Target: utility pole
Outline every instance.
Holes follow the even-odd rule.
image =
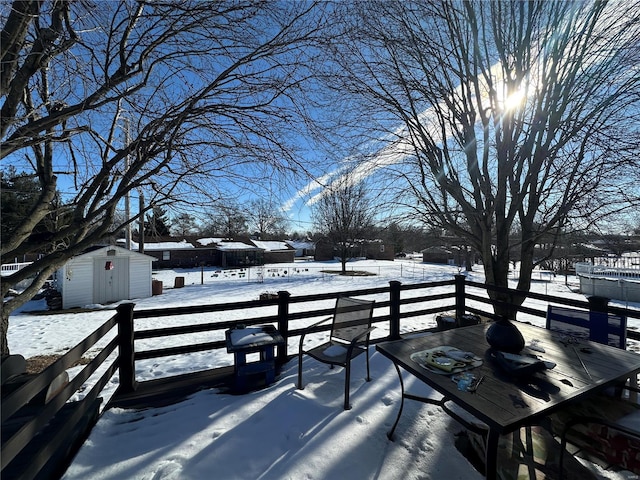
[[[131,235],[132,235],[130,218],[131,220],[130,199],[129,189],[127,191],[125,198],[125,215],[127,223],[125,230],[125,247],[127,250],[131,250]],[[129,133],[129,121],[128,117],[124,117],[124,124],[125,148],[129,147],[130,138]],[[128,171],[130,164],[130,158],[128,153],[125,158],[125,176]]]
[[[144,229],[144,199],[142,189],[139,192],[139,225],[138,246],[138,250],[140,253],[144,253],[144,244],[145,240]]]

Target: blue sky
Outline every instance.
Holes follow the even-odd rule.
[[[354,156],[336,154],[332,159],[323,152],[323,146],[314,144],[314,140],[300,135],[297,139],[294,132],[287,133],[287,140],[300,148],[301,163],[306,165],[311,177],[300,174],[294,175],[280,175],[267,169],[255,172],[255,181],[236,186],[229,178],[224,187],[232,203],[245,203],[258,196],[270,198],[274,203],[282,205],[284,214],[291,220],[291,229],[303,232],[313,229],[310,207],[323,191],[323,185],[329,184],[348,171],[352,179],[365,181],[373,176],[385,176],[384,169],[401,163],[408,153],[407,145],[396,143],[390,143],[386,140],[403,136],[404,126],[398,125],[394,129],[393,125],[388,129],[389,135],[386,139],[381,138],[379,143],[372,144],[370,140],[359,147],[362,152],[377,152],[367,155],[363,161],[357,162]],[[76,194],[72,176],[64,173],[69,171],[70,159],[62,155],[60,159],[59,189],[66,199]],[[190,206],[187,211],[196,214],[206,214],[212,211],[211,207]],[[9,161],[16,164],[19,170],[24,158],[17,156]],[[132,195],[132,211],[137,211],[137,197]],[[431,110],[427,109],[422,114],[423,119],[428,122]],[[225,181],[224,175],[211,182],[221,183]],[[186,81],[192,78],[187,75],[179,78]],[[183,209],[175,211],[179,214]],[[495,69],[497,75],[500,69]],[[534,84],[536,79],[531,79]]]

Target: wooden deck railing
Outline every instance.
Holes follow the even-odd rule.
[[[8,384],[3,385],[1,409],[2,429],[2,444],[0,457],[2,478],[30,479],[47,472],[44,476],[56,477],[61,474],[68,458],[65,452],[70,452],[79,447],[99,416],[100,394],[109,380],[114,376],[118,367],[118,357],[107,362],[110,356],[118,348],[118,337],[115,337],[52,398],[46,403],[41,400],[41,393],[61,374],[80,361],[86,351],[106,336],[117,324],[117,316],[113,316],[86,338],[39,374],[25,377],[26,381],[5,395]],[[82,392],[82,400],[70,401],[82,388],[86,381],[100,369],[107,367],[89,391]]]
[[[458,316],[468,312],[494,319],[493,309],[497,302],[489,300],[488,291],[493,290],[512,298],[525,294],[528,300],[517,311],[517,321],[529,321],[531,317],[544,318],[547,312],[530,306],[531,300],[588,309],[607,309],[613,313],[640,320],[640,311],[608,306],[606,302],[571,300],[567,298],[493,287],[466,280],[463,275],[457,275],[453,280],[402,285],[394,280],[389,286],[311,295],[293,296],[282,290],[274,299],[146,310],[137,310],[131,302],[118,306],[116,315],[44,371],[8,395],[2,395],[1,413],[2,417],[2,476],[14,478],[33,478],[45,468],[54,477],[61,474],[75,449],[69,447],[70,440],[78,448],[97,419],[97,408],[102,390],[117,370],[119,374],[119,386],[110,403],[117,404],[127,399],[179,390],[184,393],[184,385],[215,379],[220,383],[231,374],[232,368],[224,367],[197,374],[138,382],[136,378],[136,362],[164,357],[225,348],[224,331],[241,323],[247,326],[262,324],[274,324],[286,341],[298,336],[311,319],[332,315],[333,301],[340,295],[376,298],[373,324],[384,327],[375,331],[389,332],[374,341],[400,338],[402,329],[406,332],[412,331],[412,319],[445,312],[454,312]],[[91,362],[78,373],[63,390],[47,403],[37,407],[29,404],[54,378],[78,361],[86,351],[116,327],[117,333]],[[205,332],[220,332],[218,339],[163,348],[140,349],[135,346],[146,340]],[[182,316],[208,313],[214,317],[208,322],[148,329],[135,328],[144,319]],[[71,401],[92,374],[100,376],[92,387],[82,394],[82,400]],[[278,362],[283,363],[298,352],[288,349],[286,345],[278,351]],[[640,341],[640,332],[629,330],[628,338]],[[316,327],[317,332],[330,329],[328,325]],[[38,440],[47,439],[44,446],[37,446]],[[242,321],[238,320],[237,312],[242,312]],[[76,428],[84,422],[86,428]]]

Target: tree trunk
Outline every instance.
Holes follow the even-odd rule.
[[[0,356],[4,357],[10,354],[8,343],[8,337],[7,335],[9,323],[9,311],[2,307],[1,317],[0,332]]]
[[[348,254],[346,249],[342,251],[341,258],[341,263],[342,275],[346,275],[346,270],[347,256]]]

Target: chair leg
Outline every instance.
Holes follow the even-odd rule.
[[[299,352],[298,365],[298,377],[297,388],[301,390],[304,388],[302,382],[302,359],[303,355],[302,352]]]
[[[366,357],[366,364],[367,372],[366,381],[369,382],[371,381],[370,372],[369,353],[367,348]]]
[[[567,446],[566,432],[563,432],[561,439],[561,443],[559,455],[559,467],[558,465],[559,473],[559,480],[563,480],[564,478],[564,459],[565,453]]]
[[[344,410],[350,410],[351,406],[349,402],[350,379],[350,360],[347,360],[347,361],[345,369],[345,382],[344,405]]]

